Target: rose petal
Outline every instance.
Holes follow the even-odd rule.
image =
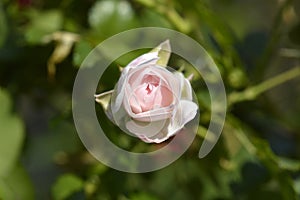
[[[157,61],[159,59],[158,54],[158,52],[149,52],[151,53],[147,53],[140,56],[129,63],[126,67],[129,71],[130,68],[134,68],[142,65],[154,65]]]
[[[169,120],[167,119],[168,120],[164,120],[153,122],[147,123],[143,122],[143,123],[132,120],[126,123],[126,128],[132,133],[139,137],[145,138],[149,138],[160,133],[162,131],[163,133],[163,129],[167,129],[166,128],[169,124]]]
[[[144,112],[145,112],[153,109],[156,98],[159,88],[151,84],[147,84],[145,83],[139,87],[134,91],[134,95],[139,103],[143,113]],[[137,115],[137,112],[133,112],[136,113]]]
[[[124,68],[123,69],[120,77],[115,90],[114,98],[114,102],[111,107],[112,111],[112,112],[116,112],[119,110],[122,103],[122,99],[124,98],[124,90],[125,84],[123,83],[126,83],[128,79],[128,73],[130,70],[135,68],[139,66],[146,65],[154,65],[157,61],[159,59],[158,54],[157,52],[152,52],[144,54],[143,55],[135,59],[131,62]]]
[[[128,96],[129,101],[132,112],[136,114],[154,109],[156,109],[169,106],[173,101],[173,95],[171,91],[166,87],[165,86],[161,86],[155,83],[147,82],[149,83],[144,83],[134,90],[133,93]],[[138,110],[135,108],[139,108]]]
[[[135,95],[131,95],[133,96],[129,97],[129,101],[131,109],[133,113],[140,113],[142,112],[142,108],[138,101],[136,96]]]
[[[153,110],[148,111],[136,114],[131,112],[132,113],[128,113],[132,118],[139,121],[148,122],[163,120],[171,117],[172,116],[172,112],[174,108],[174,106],[173,104],[167,107],[160,108]]]
[[[193,99],[192,94],[192,90],[191,85],[188,79],[184,79],[184,85],[182,89],[182,98],[189,100],[192,100]]]
[[[169,106],[173,101],[173,94],[170,90],[170,89],[164,86],[159,86],[158,93],[157,91],[155,100],[154,104],[154,108],[155,106],[164,107]]]
[[[157,79],[160,79],[160,84],[165,91],[170,91],[172,94],[173,98],[173,103],[176,104],[178,103],[178,99],[180,99],[181,91],[181,87],[180,80],[177,79],[184,79],[183,76],[181,77],[176,73],[171,72],[166,69],[159,66],[150,66],[144,67],[140,67],[135,69],[133,69],[128,77],[129,86],[127,87],[131,87],[131,91],[135,91],[135,89],[140,87],[144,82],[146,82],[147,77],[157,77]],[[167,95],[168,98],[163,98],[164,100],[164,106],[168,105],[170,95]],[[129,94],[130,96],[130,93],[126,93]]]
[[[120,108],[122,104],[124,98],[125,90],[125,83],[124,85],[125,79],[121,80],[121,77],[112,95],[111,108],[113,113],[116,113]]]
[[[183,126],[190,121],[196,116],[198,108],[198,105],[192,101],[182,100],[181,99],[179,108],[180,106],[181,115],[179,113],[179,116],[181,116],[180,122],[181,122],[181,126]]]
[[[158,77],[160,80],[161,78],[162,83],[170,87],[169,82],[175,79],[173,74],[164,68],[163,68],[159,66],[154,66],[142,66],[131,71],[129,76],[128,77],[128,82],[131,86],[133,88],[137,87],[142,83],[145,76],[152,75]]]
[[[185,78],[182,73],[176,73],[178,74],[180,78],[181,88],[181,92],[180,99],[183,99],[192,101],[193,97],[192,96],[192,90],[191,85],[188,79]]]
[[[198,108],[197,104],[193,102],[185,100],[181,100],[177,111],[175,116],[174,117],[170,122],[167,128],[167,130],[165,130],[156,135],[151,137],[146,137],[146,135],[143,139],[143,141],[150,143],[160,143],[167,140],[168,139],[172,136],[174,135],[183,128],[185,124],[192,120],[196,116]]]

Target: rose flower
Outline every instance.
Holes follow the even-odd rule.
[[[114,90],[99,95],[95,95],[96,101],[103,104],[101,100],[109,95],[110,99],[109,103],[106,107],[107,112],[113,122],[125,131],[130,133],[138,137],[148,143],[161,143],[177,133],[183,128],[185,124],[192,120],[196,116],[198,108],[197,104],[193,102],[192,89],[189,80],[185,78],[181,72],[168,70],[166,65],[170,56],[170,46],[169,41],[165,41],[152,51],[137,58],[128,64],[123,70],[120,78]]]

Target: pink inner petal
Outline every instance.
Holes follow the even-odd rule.
[[[142,111],[141,107],[138,101],[134,95],[132,95],[130,99],[130,103],[131,109],[133,113],[141,113]]]
[[[173,99],[173,95],[171,91],[165,86],[161,85],[161,81],[160,78],[154,75],[147,75],[142,78],[142,83],[139,87],[134,90],[134,94],[133,95],[130,99],[131,108],[133,112],[137,114],[139,113],[148,111],[154,109],[168,106],[172,103]]]

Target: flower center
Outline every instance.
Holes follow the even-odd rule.
[[[161,85],[161,81],[159,77],[152,75],[146,75],[142,80],[140,85],[136,88],[134,90],[134,95],[130,100],[130,104],[131,108],[134,113],[139,113],[148,111],[157,108],[165,107],[171,104],[173,100],[173,96],[171,91],[170,90],[170,89],[165,86]]]
[[[151,84],[148,83],[146,88],[147,94],[150,94],[152,91],[154,86],[150,83]]]

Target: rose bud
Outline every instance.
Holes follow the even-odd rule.
[[[171,71],[166,67],[171,53],[169,41],[167,40],[161,44],[152,51],[141,56],[135,59],[126,66],[122,71],[121,76],[114,90],[99,95],[95,95],[96,101],[102,104],[107,112],[109,118],[123,130],[130,133],[135,136],[148,143],[160,143],[165,141],[169,138],[177,133],[183,128],[185,124],[192,120],[197,115],[198,106],[193,100],[192,89],[189,80],[185,78],[181,72]]]

